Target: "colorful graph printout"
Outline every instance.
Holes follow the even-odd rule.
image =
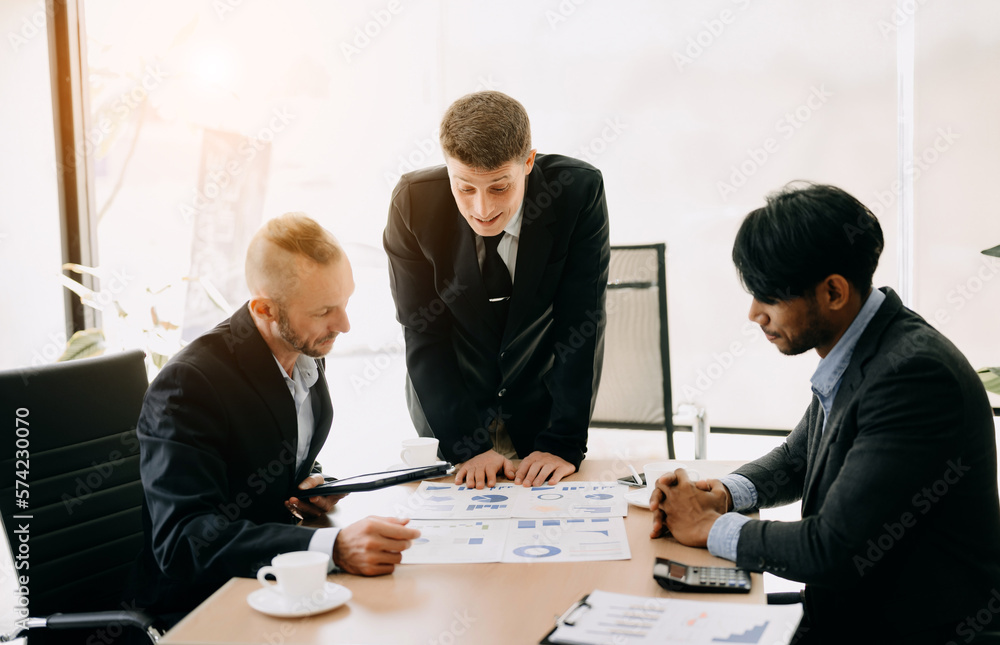
[[[403,555],[402,564],[486,563],[493,562],[570,562],[630,559],[630,554],[623,518],[555,519],[411,520],[408,526],[419,530],[422,534]]]
[[[407,501],[407,515],[414,519],[479,519],[532,518],[599,518],[624,517],[627,513],[627,502],[623,498],[627,488],[616,483],[594,482],[567,482],[554,485],[529,488],[512,484],[499,484],[495,487],[478,490],[455,485],[424,481]]]

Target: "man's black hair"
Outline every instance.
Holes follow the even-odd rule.
[[[873,274],[884,245],[883,234],[878,221],[872,212],[853,196],[834,186],[794,181],[767,197],[767,205],[747,214],[736,236],[732,256],[744,288],[758,301],[769,304],[808,295],[823,280],[831,274],[843,275],[864,297],[871,286]]]

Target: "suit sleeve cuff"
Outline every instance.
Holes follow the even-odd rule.
[[[708,537],[707,546],[710,553],[714,556],[727,559],[735,562],[737,558],[737,547],[741,529],[751,519],[738,513],[731,512],[723,515],[713,524]]]
[[[340,529],[338,528],[329,527],[315,530],[311,538],[307,550],[325,553],[329,557],[328,566],[328,573],[335,573],[341,571],[334,563],[332,557],[333,547]]]
[[[752,482],[747,478],[738,474],[730,474],[719,478],[729,491],[733,502],[733,511],[740,512],[755,509],[758,503],[758,498],[756,489]]]

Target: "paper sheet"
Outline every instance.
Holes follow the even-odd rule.
[[[589,595],[587,605],[568,617],[574,625],[561,625],[548,637],[550,642],[586,645],[602,645],[606,643],[628,643],[634,645],[646,643],[678,643],[696,645],[715,645],[719,643],[774,644],[789,643],[802,615],[802,605],[762,605],[683,600],[625,595],[597,590]]]
[[[404,564],[480,563],[497,562],[571,562],[630,559],[630,553],[623,518],[546,519],[412,520],[407,526],[421,530],[421,535],[402,555]]]
[[[408,515],[414,519],[501,519],[514,517],[521,518],[599,518],[624,517],[627,513],[627,503],[624,498],[627,488],[614,482],[562,482],[556,485],[531,488],[509,484],[499,484],[495,487],[478,490],[455,485],[424,481],[407,501]]]

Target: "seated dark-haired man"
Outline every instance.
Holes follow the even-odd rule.
[[[404,174],[394,190],[383,242],[389,261],[391,290],[405,338],[407,375],[406,394],[412,420],[419,435],[438,437],[443,457],[461,464],[455,481],[480,488],[494,485],[499,471],[524,486],[554,483],[574,472],[582,461],[601,372],[605,322],[604,307],[610,254],[607,209],[601,172],[585,162],[558,155],[541,155],[532,149],[529,118],[521,103],[497,91],[469,94],[452,103],[442,119],[439,136],[447,165]],[[511,459],[524,458],[515,471]]]
[[[968,642],[985,627],[997,628],[1000,618],[990,607],[1000,607],[1000,508],[998,503],[996,439],[991,409],[979,378],[958,348],[911,310],[888,288],[872,289],[871,282],[884,243],[880,225],[869,209],[847,193],[829,185],[788,186],[744,219],[733,246],[733,259],[744,286],[754,298],[748,315],[782,354],[796,355],[814,348],[821,359],[812,379],[813,402],[783,445],[720,480],[691,482],[681,469],[658,480],[652,501],[654,538],[669,530],[678,541],[735,561],[737,566],[806,583],[803,642],[880,643],[927,643]],[[754,521],[738,512],[792,503],[801,499],[801,522]]]

